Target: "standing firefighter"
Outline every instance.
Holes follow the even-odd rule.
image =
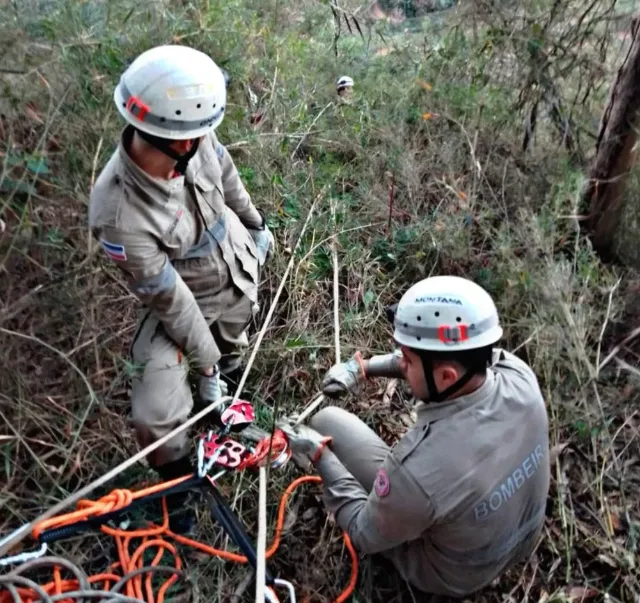
[[[89,223],[104,252],[124,272],[131,290],[143,303],[131,347],[132,360],[138,373],[132,382],[132,415],[140,445],[149,445],[186,420],[193,406],[191,383],[195,385],[199,399],[208,403],[220,398],[227,381],[234,384],[242,370],[241,352],[248,344],[246,329],[256,311],[260,268],[273,251],[273,238],[262,215],[253,204],[225,147],[219,142],[214,132],[223,119],[226,102],[226,81],[221,69],[204,53],[184,46],[159,46],[142,53],[123,74],[113,96],[118,110],[127,122],[118,147],[97,180],[90,199]],[[151,454],[148,460],[165,480],[191,473],[188,438],[184,431]],[[170,501],[174,506],[183,503],[180,495]]]
[[[356,392],[365,379],[376,376],[405,377],[419,402],[416,423],[391,449],[356,416],[333,406],[316,413],[309,426],[294,427],[287,422],[281,425],[290,438],[294,458],[301,463],[312,462],[324,481],[325,504],[362,553],[384,553],[407,581],[425,592],[462,597],[485,586],[514,564],[530,556],[543,527],[550,478],[547,412],[534,372],[516,356],[496,346],[502,335],[496,307],[486,291],[472,282],[458,277],[440,276],[422,280],[407,291],[395,309],[394,338],[400,349],[395,353],[363,360],[359,354],[329,370],[323,383],[325,395],[334,396],[347,391]]]

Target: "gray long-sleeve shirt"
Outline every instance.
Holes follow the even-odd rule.
[[[550,477],[547,415],[544,400],[533,371],[513,354],[499,349],[484,384],[475,392],[450,401],[419,405],[416,423],[392,449],[378,472],[372,491],[368,493],[330,450],[325,451],[316,467],[324,482],[325,502],[358,550],[364,553],[383,553],[391,559],[405,579],[424,591],[460,597],[487,585],[509,566],[530,554],[543,524]]]
[[[213,132],[203,138],[184,175],[167,180],[151,177],[129,157],[126,146],[132,135],[131,127],[126,127],[121,142],[97,180],[89,201],[89,225],[108,257],[123,271],[134,294],[157,314],[167,333],[190,357],[196,368],[210,367],[217,363],[221,355],[208,325],[208,318],[221,314],[226,298],[224,293],[235,286],[253,302],[257,301],[259,267],[257,249],[247,228],[262,228],[262,218],[244,187],[230,155]]]

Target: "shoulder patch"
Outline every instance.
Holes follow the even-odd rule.
[[[225,150],[224,146],[220,143],[218,142],[215,149],[216,153],[216,154],[220,160],[222,160],[224,156],[224,152]]]
[[[124,261],[127,259],[126,252],[124,245],[115,244],[104,240],[105,239],[100,239],[101,246],[102,246],[105,252],[112,260],[117,261]]]
[[[383,468],[378,470],[374,483],[374,489],[376,493],[379,497],[383,497],[388,495],[390,490],[390,483],[387,471]]]

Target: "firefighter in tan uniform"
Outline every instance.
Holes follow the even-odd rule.
[[[301,464],[312,462],[323,480],[326,505],[361,552],[385,554],[407,581],[425,592],[461,597],[486,586],[500,574],[532,553],[543,526],[550,479],[548,421],[544,400],[534,373],[521,359],[496,346],[502,334],[496,307],[486,291],[472,282],[458,277],[441,276],[424,279],[409,289],[397,305],[394,318],[397,352],[364,360],[359,354],[328,371],[323,383],[325,395],[334,396],[347,391],[356,392],[365,379],[374,376],[405,377],[419,402],[416,423],[391,449],[356,416],[336,407],[327,407],[314,416],[310,426],[295,427],[290,420],[280,423],[290,440],[295,459]]]
[[[220,374],[231,380],[241,368],[241,351],[249,344],[245,330],[257,309],[259,270],[273,250],[273,238],[262,215],[253,204],[225,147],[219,142],[214,131],[223,119],[226,102],[226,83],[223,73],[207,55],[184,46],[160,46],[142,53],[123,74],[113,96],[117,107],[127,123],[118,147],[97,180],[90,199],[89,224],[107,256],[124,272],[132,291],[143,303],[130,352],[137,373],[132,382],[132,415],[140,445],[149,445],[186,420],[193,406],[190,384],[195,382],[200,400],[211,403],[222,396],[225,386]],[[165,480],[192,472],[187,436],[184,432],[151,454],[148,460]]]

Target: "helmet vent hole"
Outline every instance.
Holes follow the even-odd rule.
[[[417,341],[421,341],[421,337],[419,336],[417,336],[416,339]]]
[[[126,108],[126,102],[123,102],[122,104],[123,108]]]
[[[166,118],[162,117],[161,119],[160,117],[160,120],[162,123],[166,122]]]
[[[417,321],[421,321],[421,316],[417,316]]]
[[[435,317],[439,317],[440,315],[440,313],[439,312],[435,312]]]
[[[181,110],[176,110],[176,115],[181,115]]]
[[[197,106],[198,109],[202,108],[201,107],[201,103],[198,103]]]
[[[404,328],[408,328],[408,323],[405,322],[404,324]]]
[[[461,317],[456,317],[456,321],[459,322],[461,322]]]
[[[212,106],[212,108],[214,108],[215,109],[217,105],[215,102]]]

